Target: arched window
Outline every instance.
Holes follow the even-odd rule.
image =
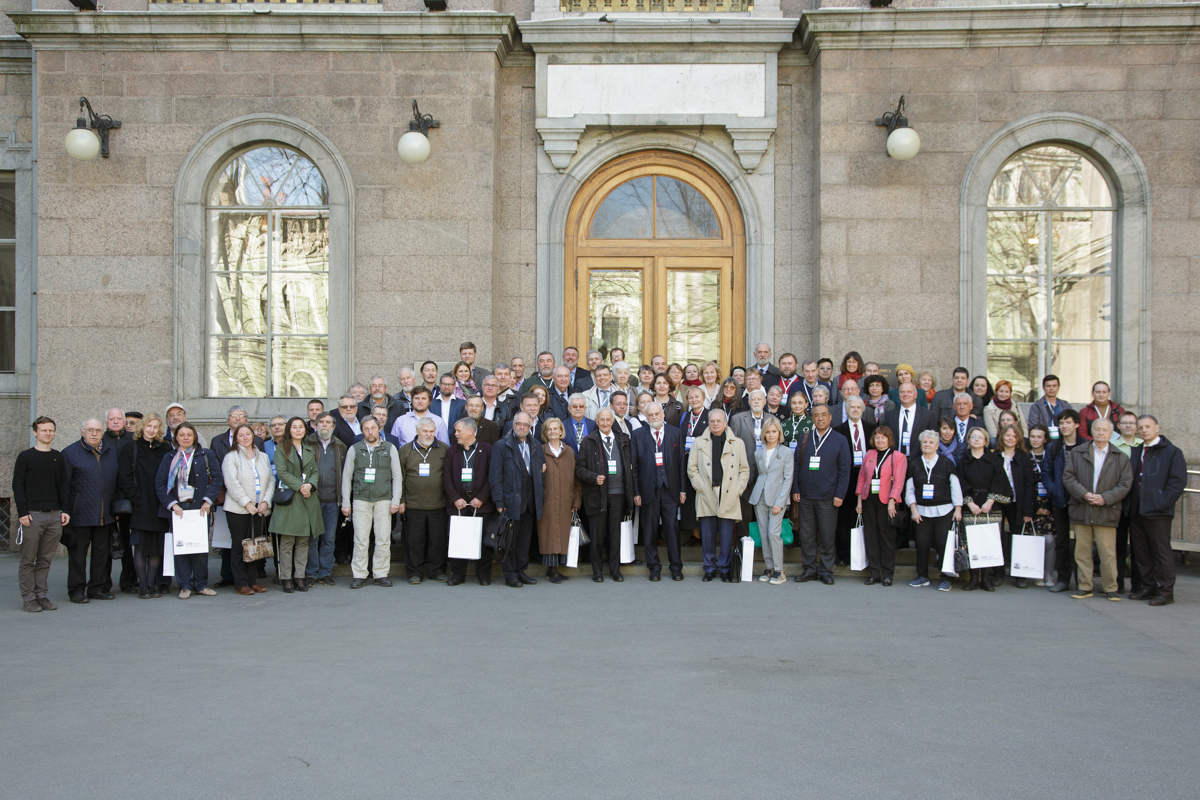
[[[207,395],[217,397],[311,397],[328,395],[330,230],[329,223],[329,196],[324,178],[313,162],[296,150],[282,145],[258,146],[234,155],[218,170],[207,195],[208,312],[207,317]]]
[[[1046,143],[1018,152],[1006,161],[992,180],[987,203],[987,370],[990,380],[1010,380],[1018,399],[1036,399],[1043,375],[1054,374],[1060,378],[1062,396],[1073,399],[1090,397],[1090,386],[1097,380],[1112,381],[1114,323],[1114,228],[1117,211],[1106,176],[1086,156],[1060,145]]]

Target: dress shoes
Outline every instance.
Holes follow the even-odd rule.
[[[411,576],[407,579],[410,585],[419,585],[422,581],[422,577],[418,575],[416,576]]]
[[[527,585],[533,585],[537,583],[537,580],[523,573],[519,573],[518,578],[521,583]]]
[[[141,589],[137,592],[139,599],[150,599],[151,595],[149,589]]]
[[[268,590],[264,587],[258,584],[254,584],[249,588],[252,588],[255,593],[264,593]]]
[[[671,576],[673,581],[683,581],[684,579],[682,572],[672,572]]]
[[[547,580],[551,583],[556,585],[562,583],[563,579],[561,575],[547,575]]]
[[[825,585],[834,585],[835,581],[831,575],[825,575],[820,577],[820,581]]]
[[[658,582],[662,579],[660,573],[651,573],[648,579],[652,582]]]
[[[732,576],[728,573],[721,573],[720,578],[722,582],[727,583],[732,583],[733,581]]]
[[[431,576],[433,580],[444,583],[448,582],[448,578],[446,574],[442,573],[436,573]]]
[[[110,600],[114,599],[114,595],[106,591],[95,591],[87,593],[88,598],[98,600]]]
[[[868,586],[876,584],[878,582],[874,576],[870,576],[864,580],[864,585],[868,585]]]
[[[979,588],[979,580],[976,575],[972,575],[967,584],[963,587],[963,591],[973,591]]]
[[[1173,592],[1168,592],[1164,593],[1161,593],[1149,601],[1148,605],[1153,606],[1164,606],[1173,604]]]
[[[478,582],[480,586],[489,586],[491,581],[489,580],[491,579],[480,579]]]
[[[612,575],[612,579],[616,582],[623,582],[624,578],[622,574],[618,572]]]
[[[985,576],[980,582],[979,588],[987,592],[995,592],[995,586]]]
[[[593,574],[592,578],[593,582],[601,583],[605,580],[601,574]]]
[[[816,573],[804,572],[794,578],[795,582],[801,583],[808,582],[818,579]]]
[[[307,592],[308,588],[306,584],[304,579],[298,578],[294,580],[294,584],[296,591],[303,592]]]
[[[85,595],[81,594],[73,594],[69,596],[70,602],[78,604],[86,604],[90,602],[90,601]]]
[[[702,578],[702,582],[711,582],[716,577],[716,573],[705,573]]]
[[[253,596],[255,593],[253,589],[248,587],[239,587],[235,590],[237,594],[245,596]]]
[[[366,584],[366,578],[354,578],[350,586],[351,589],[356,589],[363,588]]]
[[[446,582],[448,586],[455,586],[460,585],[464,583],[464,579],[457,576],[451,576]]]
[[[522,588],[524,585],[524,583],[518,579],[514,578],[507,578],[506,581],[506,585],[513,588]]]
[[[1134,592],[1129,595],[1129,599],[1134,600],[1151,600],[1158,596],[1157,588],[1147,587],[1143,587],[1138,591]]]
[[[376,578],[372,581],[373,585],[384,587],[393,587],[393,582],[388,578],[385,577],[381,578]]]
[[[234,585],[234,581],[222,579],[213,584],[213,588],[222,588]]]
[[[1024,578],[1015,578],[1015,584],[1016,588],[1023,589],[1028,587],[1028,581]]]
[[[57,610],[57,606],[46,598],[38,598],[36,601],[44,611],[45,610],[50,611]]]
[[[884,578],[881,583],[884,587],[890,586],[893,584],[893,580],[890,578]]]
[[[280,583],[283,593],[294,593],[295,589],[291,580],[283,579]]]

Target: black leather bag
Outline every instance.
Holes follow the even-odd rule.
[[[118,526],[114,524],[110,530],[110,548],[112,560],[117,561],[121,560],[125,554],[125,546]]]
[[[504,518],[496,528],[490,533],[485,533],[483,544],[493,548],[496,560],[503,561],[512,548],[517,520]]]
[[[111,504],[111,511],[113,515],[132,515],[132,505],[130,500],[126,499],[114,499]]]
[[[272,499],[272,506],[284,506],[291,503],[296,491],[288,487],[281,481],[279,481]]]
[[[402,544],[403,538],[404,515],[400,514],[396,514],[394,524],[391,531],[390,538],[393,545],[398,546]]]

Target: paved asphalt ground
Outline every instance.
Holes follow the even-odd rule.
[[[993,594],[864,585],[841,577],[836,586],[650,582],[643,578],[596,585],[585,579],[523,588],[397,584],[349,591],[348,582],[288,596],[274,586],[262,596],[143,600],[128,595],[79,607],[66,602],[64,559],[54,562],[50,596],[60,610],[33,614],[20,611],[14,556],[0,556],[0,667],[7,678],[0,702],[6,745],[0,749],[0,798],[238,799],[384,797],[476,798],[993,797],[1195,798],[1200,779],[1200,569],[1183,568],[1174,606],[1161,609],[1007,587]]]

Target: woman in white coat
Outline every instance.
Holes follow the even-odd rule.
[[[769,417],[763,425],[761,433],[762,447],[756,450],[757,479],[749,499],[755,511],[766,568],[758,580],[775,585],[786,583],[786,576],[783,571],[783,553],[782,526],[791,491],[793,472],[793,454],[789,448],[782,446],[782,427],[777,418]]]
[[[243,539],[266,535],[265,517],[270,513],[275,485],[270,461],[265,453],[254,446],[254,433],[249,425],[242,424],[234,432],[235,446],[225,457],[222,463],[222,471],[226,495],[223,506],[231,537],[231,564],[237,594],[250,595],[267,591],[258,582],[258,568],[256,562],[246,562],[243,557]]]

